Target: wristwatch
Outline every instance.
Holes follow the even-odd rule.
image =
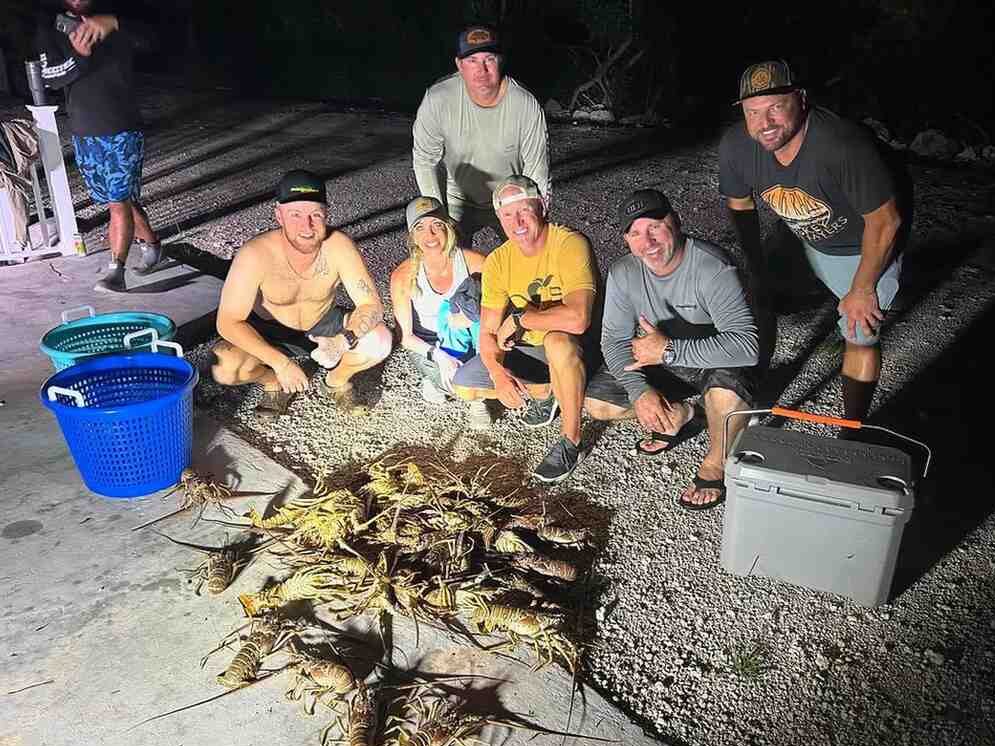
[[[662,363],[665,365],[671,365],[675,362],[676,356],[674,348],[673,340],[668,338],[662,356]]]
[[[522,322],[522,317],[528,309],[527,307],[519,309],[515,307],[511,312],[511,317],[515,326],[516,330],[513,336],[514,341],[520,341],[524,336],[526,331],[527,331]]]
[[[351,350],[355,349],[358,344],[358,338],[356,334],[351,330],[346,328],[347,329],[343,329],[341,333],[346,341],[348,349]]]
[[[434,362],[434,353],[437,347],[433,345],[427,350],[426,357],[429,362]]]

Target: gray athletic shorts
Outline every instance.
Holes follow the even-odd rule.
[[[650,386],[670,400],[681,400],[689,395],[688,387],[702,394],[712,388],[720,388],[733,391],[750,407],[754,406],[757,384],[755,367],[704,369],[657,365],[643,368]],[[627,393],[608,368],[603,365],[590,380],[585,393],[586,397],[624,408],[632,407]]]
[[[307,335],[330,337],[339,334],[344,327],[346,318],[351,310],[338,306],[332,306],[329,310],[314,326],[307,330],[300,330],[287,327],[275,320],[262,318],[253,311],[247,319],[248,323],[269,343],[288,354],[296,357],[309,355],[312,350],[316,349],[317,345],[309,339]]]
[[[861,257],[857,255],[851,256],[838,256],[821,253],[808,244],[803,242],[808,261],[818,279],[825,284],[836,297],[842,299],[849,291]],[[898,291],[903,256],[899,255],[885,270],[879,278],[876,288],[880,310],[886,311],[891,305]],[[848,342],[862,346],[871,346],[877,344],[880,334],[876,333],[870,336],[864,334],[859,323],[855,325],[855,337],[848,336],[848,318],[841,315],[838,322],[840,332]]]
[[[513,376],[528,383],[545,384],[550,382],[549,369],[544,347],[520,345],[505,353],[503,364]],[[494,389],[494,383],[481,358],[478,354],[466,362],[456,371],[453,380],[454,386],[482,389]]]

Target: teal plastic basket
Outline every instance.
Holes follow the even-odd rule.
[[[121,312],[95,315],[93,307],[85,306],[66,311],[61,314],[63,323],[47,332],[41,339],[40,348],[50,359],[56,372],[65,369],[84,359],[101,354],[116,352],[149,350],[153,341],[171,341],[177,331],[173,321],[164,315],[145,312]],[[75,319],[70,318],[81,311],[87,312],[87,316]]]

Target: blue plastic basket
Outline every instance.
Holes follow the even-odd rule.
[[[83,481],[94,492],[111,498],[130,498],[145,495],[176,484],[191,461],[193,434],[192,412],[193,390],[199,377],[195,368],[182,358],[153,352],[136,352],[98,356],[80,362],[53,375],[43,384],[39,393],[42,403],[55,414]],[[182,356],[180,345],[169,342],[157,342],[152,348],[168,346]]]
[[[40,348],[51,360],[57,372],[93,355],[123,351],[127,349],[149,349],[153,340],[171,340],[177,331],[173,321],[164,315],[146,312],[123,312],[95,315],[92,307],[84,306],[64,311],[61,315],[63,323],[47,332],[40,341]],[[89,312],[87,317],[70,320],[71,316],[80,311]]]

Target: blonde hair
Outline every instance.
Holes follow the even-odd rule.
[[[417,278],[423,259],[423,252],[418,246],[414,238],[414,231],[418,224],[417,221],[407,233],[407,245],[411,261],[410,284],[410,291],[412,296],[421,294],[421,290],[417,285]],[[442,250],[444,256],[451,261],[451,254],[457,247],[457,229],[455,221],[448,216],[434,218],[446,225],[446,240]]]

